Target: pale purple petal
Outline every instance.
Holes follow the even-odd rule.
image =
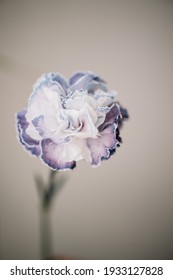
[[[105,127],[110,124],[114,123],[118,124],[118,121],[121,115],[119,105],[115,103],[110,110],[106,115],[106,117],[104,123],[99,126],[99,131],[105,130],[104,129]]]
[[[122,115],[122,117],[126,119],[130,117],[129,116],[127,109],[126,109],[121,106],[120,107],[120,111]]]
[[[128,111],[124,108],[120,106],[120,111],[122,116],[123,117],[119,119],[118,124],[119,129],[121,129],[125,120],[127,120],[129,117]]]
[[[87,73],[84,72],[78,72],[74,74],[69,78],[69,84],[70,86],[74,84],[82,77]]]
[[[51,72],[43,75],[35,84],[31,95],[28,101],[28,109],[22,111],[17,114],[17,120],[18,136],[20,141],[25,148],[33,154],[40,157],[43,162],[54,170],[61,170],[72,169],[76,166],[76,162],[80,160],[85,160],[93,165],[97,166],[102,160],[107,159],[114,153],[122,141],[119,132],[124,120],[128,118],[128,112],[116,102],[116,91],[108,91],[106,83],[98,76],[91,72],[80,72],[76,73],[68,80],[56,73]]]
[[[48,72],[50,73],[43,74],[36,82],[33,87],[33,89],[37,90],[43,87],[43,86],[47,86],[50,87],[56,85],[60,86],[65,90],[69,87],[68,82],[65,78],[57,73],[52,72]]]
[[[118,143],[118,141],[116,138],[116,129],[114,124],[110,124],[101,132],[99,137],[96,139],[91,139],[91,138],[86,140],[87,145],[91,152],[92,162],[93,165],[97,165],[104,159],[108,159],[112,154],[111,150],[115,150],[116,147]]]
[[[94,91],[98,89],[103,89],[101,90],[107,91],[107,88],[105,83],[101,78],[97,76],[92,73],[88,72],[84,73],[81,72],[77,73],[73,76],[70,79],[70,85],[71,83],[70,90],[72,91],[79,90],[83,90],[83,91],[87,90],[89,93],[93,93]]]
[[[50,79],[52,82],[55,82],[60,84],[65,91],[67,90],[69,86],[67,80],[63,77],[60,75],[56,73],[49,73]]]
[[[64,161],[62,153],[62,145],[59,145],[55,143],[50,139],[45,139],[41,141],[42,153],[41,157],[44,163],[48,165],[50,167],[55,170],[60,170],[73,169],[76,165],[75,161],[69,162]]]
[[[37,117],[32,121],[32,122],[35,128],[39,133],[39,135],[43,137],[44,135],[44,117],[45,116],[41,115]]]
[[[33,87],[33,91],[28,101],[29,101],[28,104],[30,105],[34,102],[36,98],[41,98],[40,93],[42,90],[43,89],[48,88],[46,89],[51,89],[51,88],[55,90],[59,96],[63,99],[66,97],[68,85],[67,81],[61,76],[55,73],[50,72],[41,76],[34,85]]]
[[[30,151],[33,155],[38,156],[40,155],[40,152],[39,141],[36,140],[30,137],[26,132],[26,130],[29,124],[27,123],[25,115],[26,117],[27,110],[23,110],[18,113],[17,114],[16,119],[17,117],[17,124],[19,139],[21,143],[26,149],[26,150]]]
[[[72,75],[69,79],[69,84],[70,86],[78,82],[81,78],[85,76],[89,76],[90,78],[90,80],[88,81],[95,80],[96,82],[105,83],[105,81],[103,79],[96,75],[91,72],[76,72],[76,73]]]

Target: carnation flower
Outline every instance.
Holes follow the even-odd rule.
[[[55,170],[61,170],[72,169],[76,166],[76,162],[80,160],[84,160],[90,163],[94,166],[98,166],[102,160],[110,158],[122,141],[120,136],[119,131],[124,119],[128,117],[127,110],[123,109],[116,101],[117,92],[113,91],[109,91],[105,82],[98,76],[90,72],[80,72],[75,74],[68,80],[56,73],[49,73],[40,77],[33,87],[32,93],[28,101],[28,107],[17,113],[17,120],[18,136],[21,143],[27,151],[41,159],[46,165]]]

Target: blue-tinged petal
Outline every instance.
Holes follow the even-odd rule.
[[[74,84],[82,77],[87,73],[85,72],[76,72],[76,73],[72,75],[69,79],[69,84],[70,86]]]
[[[94,74],[90,72],[85,72],[87,73],[78,72],[80,73],[77,73],[70,78],[70,89],[71,91],[80,90],[86,90],[90,93],[92,93],[96,90],[99,89],[103,89],[101,90],[107,91],[107,88],[105,83],[101,78]]]
[[[129,117],[128,111],[124,108],[120,106],[120,110],[122,118],[121,117],[118,121],[118,125],[119,129],[121,129],[123,125],[125,119],[126,121]]]
[[[120,110],[122,117],[126,119],[130,117],[129,116],[127,109],[126,109],[121,106],[120,105]]]
[[[66,91],[68,89],[69,85],[67,81],[64,77],[57,73],[51,73],[53,72],[49,73],[50,79],[51,82],[55,82],[61,85],[64,90]]]
[[[69,84],[71,85],[76,83],[79,79],[83,77],[83,76],[90,75],[91,78],[98,82],[102,82],[105,83],[105,81],[97,75],[89,71],[85,71],[87,72],[77,72],[72,75],[69,80]]]
[[[41,115],[37,117],[32,121],[32,122],[35,128],[39,133],[39,135],[43,137],[44,135],[44,130],[45,132],[44,125],[44,117],[45,116]]]
[[[119,105],[116,102],[111,108],[109,112],[106,115],[104,123],[101,124],[98,129],[99,129],[99,131],[105,130],[103,129],[110,124],[116,123],[117,125],[120,118],[121,118],[121,114]]]
[[[107,88],[106,84],[101,82],[96,82],[98,81],[94,80],[89,84],[88,83],[87,91],[92,94],[99,89],[105,92],[107,92],[108,89]]]
[[[97,118],[96,126],[99,130],[100,131],[101,131],[100,126],[101,128],[101,123],[102,125],[105,121],[106,116],[111,109],[113,107],[109,106],[111,107],[105,106],[107,107],[97,107],[97,109],[96,109],[98,120]]]
[[[23,110],[16,114],[17,122],[17,126],[19,139],[22,145],[24,145],[25,149],[31,152],[31,154],[36,155],[34,156],[39,156],[41,151],[40,150],[39,141],[32,138],[26,133],[26,129],[28,128],[28,123],[25,116],[26,116],[27,110]]]
[[[100,134],[100,135],[97,139],[93,139],[91,138],[86,140],[87,145],[91,152],[92,161],[92,165],[96,165],[96,166],[100,164],[101,160],[106,159],[108,159],[112,154],[111,150],[112,151],[115,150],[116,147],[118,143],[118,141],[116,138],[116,129],[115,124],[109,124]]]
[[[45,74],[40,77],[35,84],[34,84],[32,93],[28,101],[29,108],[34,102],[36,102],[41,98],[45,96],[45,92],[47,91],[51,94],[53,91],[55,95],[57,95],[62,100],[66,97],[67,93],[68,84],[66,80],[61,76],[55,73],[50,73],[52,72]]]
[[[62,170],[73,169],[76,165],[75,161],[68,162],[67,163],[63,157],[62,145],[58,145],[55,143],[50,139],[45,139],[41,141],[42,152],[41,157],[44,163],[50,167],[55,170]]]
[[[50,73],[43,74],[36,82],[33,86],[33,90],[39,89],[40,87],[44,86],[48,86],[48,87],[52,86],[57,85],[62,87],[62,89],[67,90],[68,86],[69,88],[68,82],[64,77],[57,73],[52,72],[48,72]]]

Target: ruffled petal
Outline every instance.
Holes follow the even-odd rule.
[[[96,90],[99,89],[103,89],[101,90],[107,91],[107,88],[105,82],[98,76],[90,72],[85,72],[87,73],[78,72],[80,73],[77,73],[70,78],[70,83],[71,85],[69,89],[73,92],[73,91],[78,90],[86,90],[90,93],[92,93]]]
[[[100,106],[110,106],[114,103],[118,93],[116,91],[106,92],[100,89],[99,89],[95,91],[93,95],[93,98],[97,101],[97,105]]]
[[[62,106],[62,101],[66,98],[66,94],[64,88],[60,85],[64,83],[62,81],[61,84],[56,81],[61,79],[61,77],[56,75],[53,75],[53,73],[48,73],[47,75],[43,75],[36,83],[33,88],[33,91],[28,101],[28,108],[27,115],[26,117],[28,122],[32,122],[32,120],[39,116],[38,115],[50,116],[54,116],[58,113],[56,112],[61,109],[63,105]]]
[[[34,126],[35,130],[39,131],[38,132],[41,137],[45,137],[45,131],[46,133],[44,122],[44,117],[45,116],[41,115],[37,117],[32,121],[32,123]]]
[[[51,89],[44,87],[43,89],[38,92],[37,93],[34,97],[30,99],[27,113],[26,117],[28,122],[32,122],[33,118],[34,119],[40,115],[50,116],[54,116],[57,114],[57,110],[60,110],[62,107],[60,97],[57,92]]]
[[[115,150],[116,147],[118,143],[118,141],[116,138],[116,125],[114,124],[109,124],[102,132],[101,130],[100,136],[96,139],[91,139],[91,138],[86,140],[87,145],[91,152],[92,161],[92,165],[96,165],[96,166],[100,164],[101,160],[106,159],[108,159],[112,154],[111,150]]]
[[[74,84],[82,77],[87,73],[84,72],[77,72],[73,74],[69,79],[69,84],[70,86]]]
[[[128,111],[124,108],[120,106],[120,110],[122,118],[121,117],[118,121],[118,125],[119,129],[121,129],[125,120],[127,120],[129,117]]]
[[[50,139],[45,139],[41,141],[42,152],[41,157],[44,163],[48,165],[50,167],[55,170],[60,170],[73,169],[76,165],[75,161],[68,162],[65,160],[64,151],[64,145],[58,145],[55,143]]]
[[[66,110],[66,112],[65,112],[69,122],[69,125],[67,129],[65,130],[64,131],[64,135],[69,136],[75,136],[78,138],[91,138],[89,137],[95,138],[97,137],[98,131],[97,126],[96,128],[94,121],[95,123],[97,119],[97,115],[96,114],[90,106],[86,103],[84,107],[80,111],[72,110]]]
[[[55,73],[49,73],[50,79],[52,82],[56,82],[61,85],[61,86],[66,93],[69,86],[68,82],[64,77],[59,74]]]
[[[110,107],[97,107],[97,111],[96,109],[97,115],[97,121],[95,125],[96,125],[96,127],[100,128],[101,124],[103,124],[105,121],[106,116],[108,113],[112,108],[112,106]]]
[[[64,77],[57,73],[52,72],[48,72],[50,73],[43,74],[36,82],[33,86],[33,91],[35,91],[39,90],[43,87],[45,86],[48,87],[53,87],[53,86],[57,87],[65,92],[66,92],[69,86],[68,82]]]
[[[103,131],[105,128],[106,127],[110,124],[116,123],[117,125],[120,118],[121,118],[121,114],[119,105],[116,103],[114,104],[113,105],[109,111],[106,115],[104,123],[101,124],[98,129],[100,130],[98,131]]]
[[[128,111],[115,102],[117,93],[108,91],[106,84],[100,77],[90,72],[77,72],[68,81],[60,75],[56,73],[49,73],[42,76],[35,84],[31,95],[28,101],[28,106],[27,110],[23,110],[16,115],[19,139],[23,146],[34,155],[39,156],[45,164],[55,170],[61,170],[72,169],[76,166],[76,162],[80,160],[84,160],[96,166],[104,159],[108,159],[116,150],[122,141],[119,132],[124,120],[128,118]]]
[[[27,129],[29,124],[27,123],[25,115],[26,117],[27,110],[23,110],[16,114],[17,122],[17,126],[19,139],[21,143],[25,148],[27,150],[32,154],[36,156],[39,156],[41,151],[40,150],[39,141],[32,138],[26,133],[26,129]]]

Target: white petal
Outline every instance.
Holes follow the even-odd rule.
[[[62,107],[60,97],[57,92],[51,89],[44,87],[39,91],[33,99],[31,98],[28,106],[28,110],[27,115],[26,117],[28,121],[32,121],[32,120],[40,115],[48,115],[55,116],[58,110]]]
[[[94,95],[94,97],[97,101],[97,106],[103,107],[106,106],[110,106],[114,101],[115,103],[116,98],[118,93],[116,91],[106,92],[103,91],[99,89],[97,90],[96,91]]]
[[[29,125],[27,129],[26,128],[26,133],[32,138],[36,140],[41,140],[42,138],[39,134],[39,132],[37,131],[32,123],[29,123]]]

